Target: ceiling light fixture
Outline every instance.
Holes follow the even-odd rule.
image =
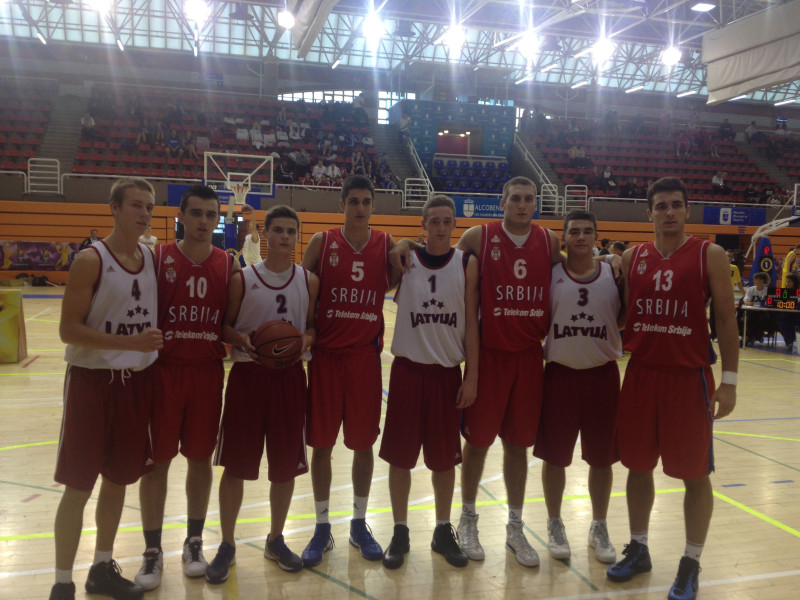
[[[677,94],[677,97],[680,98],[685,97],[699,93],[698,92],[698,90],[690,90]]]
[[[645,86],[646,85],[642,84],[625,90],[625,93],[632,93],[644,89]]]
[[[681,60],[682,54],[681,50],[678,47],[670,46],[663,51],[661,56],[663,64],[670,68],[674,66]]]
[[[789,104],[797,102],[797,99],[791,99],[782,101],[775,103],[774,106],[780,106]]]
[[[703,2],[699,2],[691,7],[691,10],[697,12],[708,12],[717,7],[713,4]]]
[[[295,23],[295,18],[293,14],[288,10],[284,10],[279,12],[277,16],[278,25],[286,30],[290,30],[294,27]]]
[[[558,65],[557,61],[556,63],[552,63],[549,65],[540,69],[540,72],[544,73],[549,71],[556,67]]]
[[[590,80],[587,79],[575,84],[571,86],[571,89],[575,89],[589,84]]]
[[[340,64],[341,60],[337,58],[331,66],[332,71],[333,70],[337,68]]]

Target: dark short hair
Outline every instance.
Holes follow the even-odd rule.
[[[765,282],[765,285],[769,285],[770,281],[770,276],[768,273],[764,272],[758,272],[753,275],[753,280],[761,280]]]
[[[265,230],[269,230],[270,223],[277,218],[289,218],[294,219],[299,227],[300,223],[299,217],[296,211],[291,207],[284,205],[276,205],[268,210],[265,217],[265,222],[264,224]]]
[[[683,181],[676,177],[665,177],[657,180],[648,188],[647,192],[648,208],[652,210],[655,195],[659,193],[678,191],[682,193],[684,201],[684,204],[688,206],[688,194],[687,189]]]
[[[422,211],[422,217],[425,221],[429,209],[440,206],[445,206],[452,209],[454,218],[456,211],[454,201],[449,196],[442,194],[437,194],[430,197],[423,206]]]
[[[155,191],[152,185],[147,180],[139,178],[122,178],[115,181],[111,188],[109,202],[110,204],[115,203],[120,207],[124,199],[125,193],[128,189],[133,188],[148,192],[155,197]]]
[[[565,216],[563,223],[563,232],[566,233],[569,221],[576,220],[587,220],[592,222],[596,234],[598,229],[596,217],[589,211],[582,209],[574,209]]]
[[[610,239],[606,238],[604,238],[601,240],[601,244],[604,248],[606,246],[610,243]]]
[[[343,182],[341,193],[341,201],[344,202],[348,197],[351,191],[355,189],[364,189],[369,190],[374,201],[375,188],[371,180],[367,177],[363,175],[352,175]]]
[[[188,199],[193,196],[195,196],[205,200],[212,199],[217,201],[218,213],[221,210],[219,198],[215,190],[206,185],[196,184],[187,189],[182,196],[180,203],[180,212],[184,212],[188,203]]]
[[[612,248],[616,249],[616,250],[624,252],[626,249],[626,244],[620,241],[616,241],[612,244]]]
[[[505,201],[508,197],[511,187],[517,185],[525,186],[529,186],[534,188],[534,197],[537,193],[537,187],[535,183],[527,177],[521,176],[516,176],[511,179],[505,183],[503,187],[502,194],[502,200]]]
[[[796,289],[800,288],[800,277],[797,273],[791,272],[786,275],[786,280],[787,284],[790,281],[794,283],[794,289]]]

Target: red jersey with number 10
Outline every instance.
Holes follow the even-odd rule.
[[[221,327],[227,303],[227,292],[232,273],[232,261],[230,255],[214,246],[210,255],[200,264],[195,264],[183,254],[176,242],[156,247],[158,287],[158,324],[164,335],[164,346],[160,353],[161,359],[200,362],[226,357],[226,353],[221,341]]]
[[[481,325],[481,346],[506,351],[521,351],[540,344],[547,333],[549,325],[549,292],[551,280],[552,249],[549,231],[536,225],[532,225],[530,235],[522,246],[518,246],[504,230],[502,222],[498,221],[482,226],[481,252],[479,258],[480,275]]]
[[[709,297],[707,262],[707,251],[710,241],[690,237],[667,258],[658,251],[653,242],[647,242],[634,248],[628,272],[629,301],[623,349],[632,352],[634,361],[657,366],[698,367],[711,365],[716,359],[711,346],[706,311],[706,302]]]
[[[317,347],[328,350],[365,347],[372,344],[382,349],[384,325],[382,310],[385,296],[390,283],[390,266],[388,260],[390,238],[388,234],[372,229],[367,243],[360,251],[356,251],[345,238],[341,228],[322,232],[322,240],[316,272],[320,279],[319,301],[316,319]]]

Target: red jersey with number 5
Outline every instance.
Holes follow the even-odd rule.
[[[522,246],[517,246],[504,229],[501,221],[482,225],[481,251],[479,258],[480,273],[481,327],[481,346],[506,351],[518,351],[528,349],[540,343],[547,333],[549,324],[549,293],[551,278],[552,251],[549,231],[536,225],[532,225],[530,235]]]
[[[323,232],[316,272],[320,279],[319,301],[316,320],[317,346],[327,350],[364,347],[373,344],[382,350],[384,325],[382,312],[385,295],[390,283],[390,268],[388,257],[390,238],[388,234],[372,229],[367,243],[360,251],[356,251],[345,238],[340,228]]]
[[[161,359],[200,362],[226,357],[226,353],[221,341],[221,328],[227,303],[227,292],[232,273],[232,261],[230,255],[214,246],[210,255],[200,264],[195,264],[183,254],[176,242],[157,246],[156,255],[158,286],[158,325],[164,336],[164,346],[160,353]]]
[[[706,302],[709,297],[707,262],[707,251],[710,241],[689,237],[684,244],[666,258],[658,251],[653,242],[647,242],[633,249],[628,274],[629,301],[624,341],[624,349],[633,353],[632,360],[657,366],[677,366],[690,367],[707,366],[713,363],[716,357],[711,346],[706,311]]]

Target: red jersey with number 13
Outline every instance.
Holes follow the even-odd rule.
[[[536,225],[532,225],[530,235],[522,246],[517,246],[504,229],[501,221],[483,225],[480,256],[481,346],[510,352],[528,349],[540,343],[547,333],[549,325],[549,293],[551,278],[552,251],[549,231]]]
[[[656,366],[698,367],[711,365],[716,359],[711,346],[706,311],[706,302],[709,297],[707,262],[707,251],[710,241],[690,237],[667,258],[660,253],[653,242],[644,243],[633,249],[628,275],[629,299],[627,320],[624,335],[624,349],[633,353],[632,360]]]
[[[371,229],[368,242],[360,251],[356,251],[345,238],[341,228],[323,232],[320,252],[316,272],[320,279],[319,301],[316,319],[317,347],[328,350],[365,347],[372,344],[382,349],[384,325],[382,310],[385,296],[390,283],[390,266],[388,260],[390,235]]]
[[[232,258],[221,249],[213,247],[210,255],[200,264],[195,264],[183,254],[176,242],[156,247],[158,287],[158,324],[164,335],[164,346],[160,353],[160,359],[201,362],[225,357],[226,353],[221,341],[221,326],[227,303],[227,291],[232,273]]]

